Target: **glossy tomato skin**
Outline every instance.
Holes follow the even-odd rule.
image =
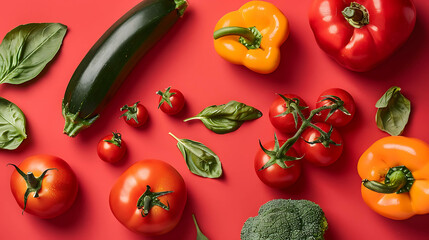
[[[295,125],[295,121],[293,115],[290,113],[283,116],[275,117],[283,113],[287,110],[287,105],[285,101],[282,97],[278,96],[273,102],[270,107],[269,112],[269,118],[272,125],[279,131],[283,133],[295,133],[300,126],[301,126],[302,122],[301,118],[298,117],[298,124],[296,129]],[[306,118],[309,116],[310,111],[307,105],[303,99],[296,95],[292,94],[281,94],[284,96],[291,99],[298,98],[300,106],[307,107],[301,111]]]
[[[126,152],[127,148],[125,141],[121,140],[121,146],[119,147],[112,143],[104,141],[107,140],[111,140],[113,135],[107,135],[100,140],[97,146],[97,153],[100,158],[101,159],[106,162],[112,163],[116,163],[120,161],[124,156]]]
[[[298,179],[300,175],[301,171],[301,160],[289,161],[285,162],[287,166],[291,166],[290,168],[284,169],[279,166],[280,165],[275,164],[263,170],[259,171],[271,158],[261,149],[259,149],[255,157],[254,162],[254,168],[257,175],[262,182],[269,186],[273,188],[282,189],[286,188],[294,184]],[[268,150],[273,150],[276,142],[272,141],[262,146]],[[296,150],[292,148],[287,152],[287,156],[298,157]],[[279,141],[280,146],[286,141]]]
[[[310,142],[317,140],[320,136],[320,132],[309,126],[303,133],[299,142],[300,148],[300,153],[304,156],[304,160],[318,166],[327,166],[332,164],[339,159],[342,153],[343,147],[343,141],[341,136],[339,132],[334,128],[330,138],[336,143],[342,144],[338,146],[330,144],[328,148],[325,147],[320,143],[309,144],[302,140]],[[330,129],[331,125],[319,122],[314,124],[323,130],[323,131],[328,132]]]
[[[18,167],[25,173],[32,172],[38,178],[47,169],[52,168],[56,168],[48,171],[43,179],[41,189],[38,191],[39,197],[35,198],[33,197],[34,193],[29,194],[25,211],[26,212],[44,219],[48,219],[56,217],[64,213],[71,207],[75,200],[78,192],[78,184],[76,176],[70,166],[63,159],[50,155],[35,155],[25,159]],[[19,206],[23,209],[24,207],[24,195],[27,189],[27,184],[23,177],[16,170],[11,174],[10,185],[12,193]]]
[[[125,171],[118,179],[111,190],[109,199],[111,211],[114,215],[124,226],[133,231],[148,236],[162,235],[172,230],[178,223],[181,218],[187,199],[187,192],[184,180],[174,167],[163,161],[152,159],[137,162]],[[159,201],[171,207],[168,211],[158,206],[154,206],[146,217],[142,217],[141,210],[137,210],[137,203],[139,198],[145,191],[148,184],[153,192],[173,191],[173,192],[159,197]]]
[[[169,97],[172,107],[166,102],[163,102],[160,107],[161,110],[165,113],[169,115],[174,115],[179,113],[183,108],[185,104],[185,99],[183,94],[177,89],[175,89],[171,88],[169,92],[174,94]],[[159,100],[161,103],[162,97],[160,95]]]
[[[346,91],[342,89],[338,88],[332,88],[328,89],[321,93],[317,100],[316,107],[317,108],[324,106],[328,106],[332,105],[332,101],[328,100],[321,101],[326,98],[323,96],[331,95],[339,97],[344,103],[343,107],[344,106],[351,115],[347,115],[341,111],[337,109],[326,121],[326,117],[329,115],[329,110],[325,110],[320,112],[314,116],[313,120],[319,122],[325,122],[334,126],[335,127],[342,127],[348,124],[353,118],[355,114],[356,108],[354,100],[352,96]]]
[[[149,114],[145,106],[139,103],[136,106],[136,110],[137,110],[135,114],[137,119],[137,123],[134,118],[127,119],[127,116],[123,116],[124,121],[129,125],[133,127],[138,127],[142,126],[147,122]]]

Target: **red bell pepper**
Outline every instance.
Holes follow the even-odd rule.
[[[367,71],[375,67],[391,55],[399,47],[407,40],[414,27],[416,19],[416,10],[412,0],[358,0],[354,1],[346,0],[313,0],[309,13],[309,21],[319,47],[336,60],[338,63],[351,70],[361,72]]]

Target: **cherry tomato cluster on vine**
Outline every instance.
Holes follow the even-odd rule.
[[[343,127],[350,123],[355,114],[355,103],[351,95],[345,90],[338,88],[332,88],[326,90],[320,94],[317,100],[315,109],[311,111],[306,102],[299,96],[292,94],[281,94],[274,100],[269,109],[269,114],[270,122],[276,130],[282,133],[292,135],[288,140],[275,140],[262,145],[255,156],[254,165],[255,170],[260,180],[270,187],[282,189],[290,186],[297,181],[301,173],[301,159],[317,166],[327,166],[332,164],[340,158],[343,150],[343,140],[337,127]],[[290,157],[285,159],[284,155]],[[286,142],[286,146],[282,147]]]

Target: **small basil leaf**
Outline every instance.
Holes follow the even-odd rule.
[[[194,214],[192,214],[193,220],[196,228],[197,234],[196,240],[209,240],[201,231],[199,227],[195,217]]]
[[[397,87],[392,87],[377,101],[376,106],[378,109],[376,115],[376,122],[379,129],[388,133],[391,135],[396,136],[401,135],[408,121],[411,110],[411,105],[409,100],[403,96],[400,92],[401,88]]]
[[[53,59],[60,47],[67,30],[66,26],[59,23],[29,23],[31,24],[21,25],[8,32],[0,45],[0,83],[19,84],[26,82],[34,78],[43,70],[47,63]]]
[[[23,140],[27,138],[26,131],[26,120],[25,116],[19,107],[13,103],[1,97],[0,98],[0,149],[14,150],[21,144]]]
[[[230,101],[229,103],[221,105],[215,105],[207,107],[194,117],[183,120],[186,121],[184,122],[195,119],[199,119],[203,122],[206,127],[216,133],[220,134],[227,133],[237,130],[241,126],[243,122],[256,119],[262,116],[262,113],[258,109],[236,101]]]
[[[222,168],[221,163],[217,155],[210,149],[203,144],[199,142],[187,139],[180,139],[175,136],[171,133],[168,133],[172,136],[178,141],[177,146],[181,152],[185,160],[189,170],[193,173],[197,175],[202,177],[213,178],[219,178],[222,174]]]

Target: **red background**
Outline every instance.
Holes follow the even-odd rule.
[[[86,0],[63,1],[49,0],[15,0],[1,2],[0,38],[17,25],[35,22],[60,22],[70,27],[58,55],[43,73],[30,83],[18,86],[0,85],[0,95],[18,105],[25,112],[28,122],[28,139],[15,151],[0,150],[0,239],[111,239],[119,237],[126,239],[143,239],[140,235],[130,232],[116,220],[109,209],[108,198],[111,187],[118,176],[134,162],[148,158],[161,159],[173,165],[183,176],[187,184],[189,199],[180,223],[171,233],[152,239],[195,239],[196,234],[190,214],[195,213],[203,232],[211,239],[238,239],[242,225],[248,217],[256,215],[260,205],[275,198],[309,199],[319,204],[325,211],[330,226],[325,239],[427,239],[429,216],[416,216],[406,221],[394,221],[380,216],[367,207],[360,196],[360,179],[355,169],[359,156],[373,141],[388,135],[378,130],[374,121],[375,103],[385,90],[394,85],[402,87],[403,93],[412,102],[412,114],[404,135],[428,141],[427,104],[429,48],[428,44],[429,4],[426,0],[416,0],[417,20],[415,28],[406,44],[381,66],[367,73],[355,73],[341,67],[318,48],[308,23],[307,12],[310,1],[274,1],[290,20],[291,35],[282,47],[282,59],[278,70],[270,75],[260,75],[240,66],[233,65],[220,58],[213,49],[212,31],[218,19],[226,13],[238,9],[246,0],[192,1],[183,19],[141,60],[113,100],[94,125],[73,139],[61,133],[64,122],[61,113],[61,101],[71,75],[88,50],[109,26],[140,1]],[[340,130],[345,140],[344,153],[336,163],[328,167],[320,168],[305,164],[302,176],[294,186],[282,191],[271,189],[260,182],[253,170],[253,159],[258,147],[258,138],[263,142],[271,141],[275,132],[268,119],[268,108],[278,92],[299,94],[312,108],[318,96],[324,89],[341,86],[353,95],[357,104],[357,114],[352,123]],[[5,163],[19,163],[26,157],[40,153],[56,155],[66,160],[78,175],[80,190],[72,209],[56,219],[42,220],[28,214],[21,215],[21,211],[10,192],[9,181],[13,169]],[[246,123],[236,132],[223,135],[214,134],[198,122],[183,123],[182,119],[192,116],[209,105],[226,103],[231,100],[240,101],[260,109],[265,116],[255,121]],[[219,155],[223,165],[224,177],[220,179],[205,179],[192,174],[187,168],[173,138],[167,134],[171,131],[180,138],[187,138],[203,142]],[[121,132],[129,148],[125,160],[117,166],[100,161],[96,153],[96,143],[104,136],[115,130]],[[168,116],[157,109],[158,96],[154,93],[169,86],[180,89],[186,96],[186,108],[178,117]],[[141,100],[150,113],[149,123],[141,129],[132,129],[119,118],[119,107]]]

